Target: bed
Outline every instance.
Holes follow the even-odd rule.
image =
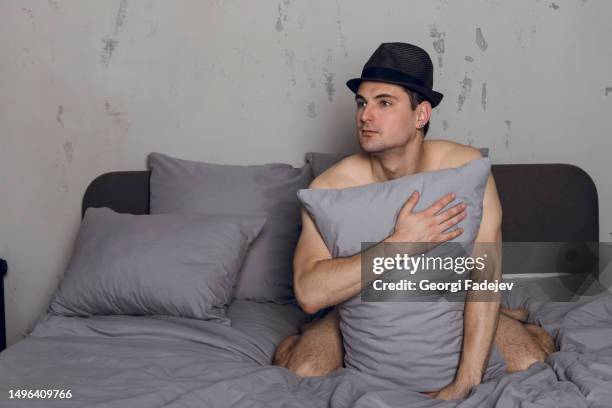
[[[555,335],[559,351],[525,371],[507,375],[475,387],[467,399],[460,401],[437,401],[406,389],[385,389],[369,383],[355,370],[341,368],[326,377],[300,378],[285,369],[269,365],[276,346],[286,336],[297,332],[300,325],[310,319],[296,305],[235,299],[227,311],[231,325],[177,316],[140,316],[112,315],[83,317],[48,314],[38,321],[31,334],[0,354],[0,406],[91,407],[385,407],[608,407],[612,406],[612,295],[601,290],[591,293],[582,289],[584,268],[588,269],[588,276],[597,280],[598,203],[596,189],[590,177],[580,169],[568,165],[533,164],[529,165],[494,165],[493,170],[503,207],[503,234],[509,251],[522,250],[531,243],[557,243],[556,264],[564,276],[581,276],[569,302],[518,295],[504,300],[512,307],[527,307],[530,313],[529,319],[542,325]],[[150,206],[150,171],[104,173],[90,184],[83,199],[83,214],[89,207],[108,207],[120,213],[148,214]],[[527,289],[555,284],[568,288],[556,275],[534,277],[538,271],[515,265],[516,256],[510,256],[505,271]],[[16,390],[41,390],[64,390],[63,396],[14,398]],[[551,259],[531,262],[534,269]],[[513,248],[511,242],[519,242],[519,249]],[[583,251],[585,244],[592,250]]]

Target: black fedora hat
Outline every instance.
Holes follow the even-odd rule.
[[[433,90],[433,64],[427,52],[421,48],[411,44],[395,42],[381,44],[366,63],[362,71],[361,77],[349,80],[346,84],[356,94],[362,81],[371,81],[382,82],[399,85],[421,94],[433,107],[438,106],[444,95]]]

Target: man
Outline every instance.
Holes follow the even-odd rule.
[[[345,158],[312,181],[310,188],[338,189],[391,180],[406,175],[460,166],[481,156],[479,151],[468,146],[441,140],[424,141],[433,108],[442,100],[443,95],[433,90],[433,65],[428,54],[417,46],[401,43],[386,43],[379,47],[365,65],[361,77],[348,81],[347,85],[356,95],[356,124],[362,152]],[[464,333],[461,357],[455,380],[441,390],[432,390],[431,396],[441,399],[465,398],[473,386],[482,381],[493,342],[505,358],[508,371],[524,370],[537,361],[541,361],[555,349],[550,336],[540,327],[521,323],[526,317],[526,311],[500,308],[499,301],[466,302],[464,314]],[[303,227],[294,258],[294,290],[300,306],[309,314],[336,305],[358,294],[361,289],[360,253],[351,257],[333,259],[309,214],[302,209]],[[274,363],[304,376],[324,375],[343,365],[343,350],[337,309],[333,310],[301,331],[301,335],[288,337],[278,346]],[[465,207],[460,204],[446,208],[453,199],[451,194],[441,198],[429,208],[419,212],[412,212],[420,197],[415,194],[408,199],[397,218],[394,232],[384,242],[425,242],[442,243],[462,234],[461,228],[452,229],[466,216]],[[489,176],[483,200],[483,215],[476,241],[486,243],[501,242],[501,208],[493,177]]]

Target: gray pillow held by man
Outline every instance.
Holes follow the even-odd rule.
[[[440,298],[436,301],[385,302],[366,302],[358,295],[339,305],[340,323],[345,351],[345,365],[366,375],[371,382],[386,387],[405,386],[414,391],[429,391],[438,390],[449,384],[454,378],[459,361],[463,335],[463,302],[448,302]],[[416,190],[420,191],[420,199],[414,211],[421,211],[448,193],[454,192],[457,198],[447,208],[460,201],[467,205],[467,217],[457,225],[465,230],[455,241],[469,245],[476,239],[481,220],[483,196],[491,165],[489,158],[480,158],[460,167],[406,176],[391,181],[337,190],[311,189],[298,191],[299,199],[313,218],[333,257],[345,257],[361,252],[363,242],[381,242],[393,232],[398,213],[412,192]],[[436,248],[436,254],[441,256],[450,251],[449,256],[453,256],[453,248],[444,244]]]

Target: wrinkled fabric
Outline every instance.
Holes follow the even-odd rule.
[[[228,311],[234,325],[226,326],[210,322],[174,317],[141,317],[111,316],[87,318],[48,316],[39,322],[31,335],[0,354],[0,407],[42,406],[49,407],[323,407],[341,408],[348,407],[468,408],[483,407],[522,408],[535,406],[552,408],[609,407],[612,400],[612,338],[609,334],[612,324],[612,295],[605,295],[583,303],[542,305],[530,311],[530,320],[546,320],[564,310],[559,322],[559,350],[542,363],[535,364],[525,371],[505,375],[475,387],[467,400],[438,401],[404,388],[384,388],[371,384],[357,370],[342,368],[327,376],[302,379],[285,369],[269,365],[276,344],[287,335],[294,334],[306,317],[295,306],[265,305],[246,301],[233,311],[234,303]],[[24,401],[7,399],[8,389],[56,388],[73,390],[69,400]]]

